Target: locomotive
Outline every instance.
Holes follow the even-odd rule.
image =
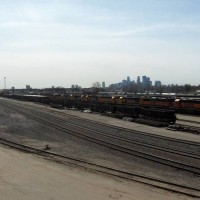
[[[178,98],[180,99],[176,99],[173,103],[173,108],[174,108],[176,112],[182,113],[195,114],[200,114],[200,99],[188,98],[190,99],[186,98]]]

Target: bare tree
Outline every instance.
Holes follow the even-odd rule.
[[[93,92],[94,94],[98,94],[99,90],[100,90],[101,84],[97,81],[92,84]]]
[[[100,88],[101,86],[100,82],[97,81],[93,83],[92,86],[94,88]]]

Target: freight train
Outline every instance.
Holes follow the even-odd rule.
[[[183,113],[200,114],[200,98],[188,97],[174,97],[176,96],[170,97],[157,97],[149,96],[151,97],[137,96],[135,97],[123,95],[86,95],[76,94],[54,95],[50,95],[46,96],[42,95],[24,95],[10,94],[6,94],[5,97],[24,100],[28,101],[39,102],[49,104],[56,106],[77,107],[81,109],[87,108],[91,106],[91,104],[113,105],[128,106],[139,106],[150,109],[150,108],[161,109],[174,110],[179,113]]]
[[[133,121],[142,121],[146,123],[157,122],[157,125],[163,125],[174,124],[176,120],[175,112],[172,108],[172,102],[168,103],[167,100],[159,100],[158,106],[155,106],[155,99],[153,99],[153,106],[151,106],[149,99],[135,97],[135,98],[120,96],[115,96],[81,95],[77,94],[61,95],[51,95],[47,96],[39,95],[20,95],[10,94],[5,96],[8,98],[12,98],[22,100],[42,103],[51,105],[52,107],[59,108],[66,107],[71,108],[75,108],[79,110],[83,110],[87,109],[93,112],[105,113],[119,118],[124,118],[129,119]]]

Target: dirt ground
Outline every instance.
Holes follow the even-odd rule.
[[[0,176],[0,200],[33,200],[37,199],[42,200],[104,200],[112,199],[129,200],[186,200],[190,198],[165,191],[137,183],[114,180],[113,178],[80,170],[52,162],[33,155],[27,154],[14,150],[5,147],[0,144],[0,167],[1,171]]]

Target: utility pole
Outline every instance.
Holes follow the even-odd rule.
[[[4,77],[4,88],[6,91],[6,77]]]

